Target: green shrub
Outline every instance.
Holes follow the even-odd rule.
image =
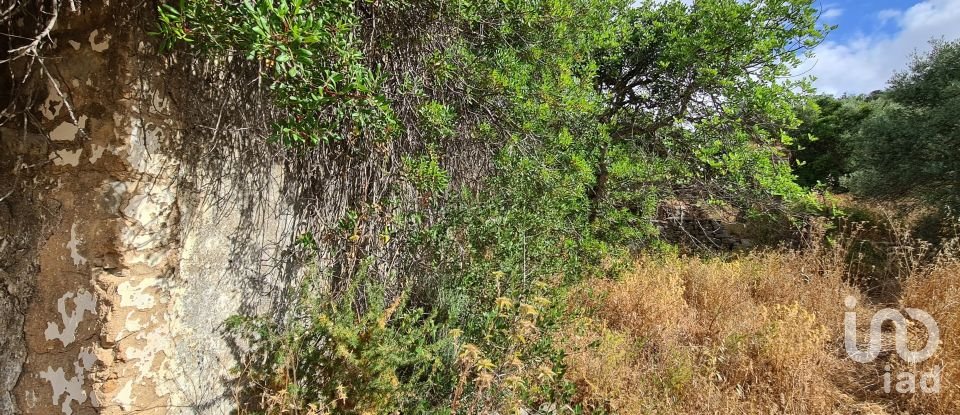
[[[438,328],[422,316],[419,310],[407,308],[403,295],[388,304],[381,301],[383,294],[368,284],[365,298],[371,301],[361,307],[354,292],[349,291],[340,295],[322,294],[312,279],[302,286],[297,296],[291,300],[292,314],[281,324],[267,318],[235,317],[228,322],[231,331],[253,346],[244,356],[241,378],[249,397],[260,398],[245,403],[240,412],[275,414],[286,413],[338,413],[349,414],[392,413],[426,399],[423,390],[412,389],[422,379],[433,379],[452,361],[455,345],[453,340],[437,332]]]

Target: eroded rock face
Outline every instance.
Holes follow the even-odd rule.
[[[46,145],[40,136],[24,135],[14,138],[9,137],[10,131],[0,130],[0,182],[0,413],[6,414],[15,412],[14,398],[11,392],[19,379],[26,356],[26,345],[24,337],[24,325],[27,308],[35,286],[34,279],[38,269],[37,250],[43,234],[42,223],[53,218],[43,213],[56,208],[55,204],[38,200],[33,188],[34,182],[28,170],[41,156],[46,157]]]
[[[45,64],[50,68],[42,98],[31,111],[44,131],[25,135],[21,129],[2,129],[0,198],[11,189],[14,193],[0,201],[0,381],[0,413],[46,414],[183,413],[227,413],[233,406],[230,371],[234,365],[233,349],[221,329],[225,318],[269,300],[270,282],[292,272],[275,264],[292,239],[295,221],[281,195],[283,173],[266,158],[258,169],[221,160],[214,170],[203,163],[201,144],[190,159],[170,149],[190,148],[176,106],[166,91],[170,83],[152,40],[137,23],[113,17],[150,15],[151,4],[85,7],[81,14],[62,16],[53,34],[56,44]],[[216,187],[203,185],[217,180]]]

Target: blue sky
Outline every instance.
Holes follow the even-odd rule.
[[[931,38],[942,38],[952,40],[960,38],[960,0],[879,0],[865,1],[843,0],[819,0],[822,23],[839,25],[815,51],[816,56],[797,69],[798,74],[812,75],[818,78],[814,84],[820,91],[837,95],[845,93],[865,93],[884,88],[888,79],[897,71],[905,68],[912,53],[929,51],[928,42]]]

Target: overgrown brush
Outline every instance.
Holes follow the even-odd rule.
[[[921,267],[907,278],[903,286],[903,294],[900,301],[901,307],[917,308],[928,312],[938,324],[940,343],[937,353],[931,358],[915,365],[909,365],[896,359],[890,359],[891,370],[910,370],[916,373],[939,372],[941,377],[940,393],[931,394],[917,393],[903,396],[903,406],[918,412],[925,412],[935,414],[949,414],[960,413],[960,311],[960,251],[955,243],[950,243],[941,250],[933,262]],[[910,326],[910,337],[912,349],[917,351],[923,347],[928,335],[919,326]]]
[[[679,258],[643,259],[621,281],[591,280],[570,299],[567,291],[590,275],[616,273],[625,253],[645,252],[661,244],[651,220],[664,193],[695,194],[713,204],[734,206],[756,216],[781,217],[816,208],[817,201],[795,183],[781,150],[786,130],[795,127],[806,81],[786,77],[829,28],[819,28],[812,0],[734,2],[725,0],[628,2],[624,0],[516,1],[182,0],[159,9],[163,45],[214,61],[242,61],[272,98],[262,114],[273,127],[273,138],[293,149],[297,162],[289,162],[287,179],[304,188],[316,218],[302,239],[317,267],[282,316],[236,318],[231,326],[249,347],[242,354],[241,412],[276,414],[365,413],[703,413],[820,413],[860,411],[857,370],[839,354],[844,296],[866,299],[856,286],[846,242],[797,252],[754,254],[732,261]],[[328,196],[323,179],[361,174]],[[341,199],[331,213],[315,207],[327,199]]]
[[[566,405],[570,391],[563,376],[562,354],[552,346],[552,338],[544,335],[557,320],[560,308],[549,298],[536,295],[529,298],[496,297],[487,311],[476,314],[480,328],[455,329],[457,321],[437,314],[447,310],[436,307],[429,309],[412,306],[405,293],[388,302],[379,301],[385,295],[374,282],[334,295],[316,286],[317,278],[309,278],[290,302],[294,311],[279,322],[270,317],[234,317],[229,323],[230,331],[248,348],[239,371],[242,388],[238,396],[240,413],[267,414],[516,413],[536,411],[571,413],[574,409]],[[355,300],[361,297],[372,301],[361,305]],[[358,295],[357,289],[366,291],[365,295]]]
[[[840,359],[827,353],[829,344],[843,335],[837,320],[844,296],[857,290],[843,281],[843,275],[821,266],[811,267],[801,253],[755,254],[732,262],[686,258],[646,259],[637,264],[636,270],[618,281],[590,282],[591,289],[580,292],[595,313],[591,324],[600,328],[568,334],[568,376],[582,388],[580,398],[589,408],[614,410],[619,413],[768,413],[772,409],[788,413],[829,413],[829,409],[847,405],[840,390],[827,377],[846,369]],[[613,356],[616,361],[608,362],[604,351],[610,341],[625,343],[633,353]],[[617,366],[622,378],[604,372]]]
[[[881,414],[902,412],[940,414],[956,414],[960,381],[960,321],[956,312],[960,299],[960,256],[953,245],[944,246],[932,261],[924,252],[923,243],[905,238],[889,247],[891,256],[908,266],[901,267],[902,292],[895,304],[878,303],[866,294],[873,280],[863,278],[865,270],[855,267],[857,240],[849,236],[845,244],[816,245],[804,251],[776,251],[750,254],[730,260],[682,257],[644,258],[620,280],[587,280],[578,291],[570,305],[584,308],[589,316],[565,328],[560,337],[567,352],[568,377],[577,387],[576,401],[590,412],[639,413],[702,413]],[[849,360],[844,350],[844,300],[848,295],[858,299],[859,339],[864,340],[870,316],[882,307],[918,308],[929,312],[939,324],[942,342],[936,356],[917,365],[906,365],[892,349],[892,341],[886,343],[879,359],[866,365]],[[942,390],[937,394],[884,392],[883,374],[904,372],[921,373],[941,368]],[[910,325],[911,350],[923,349],[926,333],[922,325]]]

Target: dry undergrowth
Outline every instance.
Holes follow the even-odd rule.
[[[882,394],[884,368],[889,363],[895,372],[906,369],[894,353],[884,353],[872,364],[857,364],[845,356],[843,341],[844,300],[849,294],[857,298],[861,335],[874,311],[883,307],[870,301],[858,287],[846,282],[852,279],[846,249],[815,248],[805,252],[762,252],[727,261],[690,258],[642,259],[630,274],[618,281],[594,280],[583,285],[572,302],[587,309],[590,316],[565,329],[561,337],[567,351],[568,379],[577,384],[578,398],[588,411],[628,414],[676,413],[703,414],[888,414],[901,413],[960,414],[960,317],[957,312],[960,301],[960,257],[948,249],[927,266],[914,266],[903,279],[899,308],[912,307],[928,311],[938,321],[943,340],[938,353],[916,369],[927,370],[936,365],[943,367],[941,394]],[[912,350],[922,349],[926,331],[910,327],[920,341]]]
[[[910,370],[916,373],[922,373],[937,370],[941,370],[941,392],[934,394],[922,394],[905,395],[899,406],[915,413],[946,414],[960,414],[960,252],[952,245],[930,265],[921,267],[908,278],[905,284],[901,304],[926,311],[936,320],[940,333],[940,346],[937,353],[931,358],[913,367],[897,361],[891,362],[897,371]],[[912,350],[917,350],[922,348],[926,339],[925,331],[915,326],[910,326]]]

